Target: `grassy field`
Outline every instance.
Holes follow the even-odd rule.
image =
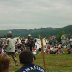
[[[47,72],[72,72],[72,54],[45,54],[45,56],[46,68]],[[37,64],[43,67],[43,63],[42,56],[43,55],[40,54],[36,55],[35,65],[36,64]],[[10,72],[15,72],[19,67],[20,69],[20,64],[19,66],[15,66],[14,62],[13,62],[11,58],[10,67]]]

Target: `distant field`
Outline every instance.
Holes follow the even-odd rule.
[[[47,72],[72,72],[72,54],[48,54],[50,55],[46,54],[45,54],[46,68]],[[42,56],[43,55],[40,54],[36,55],[35,65],[36,64],[37,64],[43,67],[43,63]],[[11,58],[10,68],[10,72],[15,72],[20,66],[20,65],[16,67],[14,64],[14,63]]]

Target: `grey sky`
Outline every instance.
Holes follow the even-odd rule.
[[[14,28],[18,29],[16,28],[21,29],[19,28],[26,29],[36,28],[47,27],[54,27],[54,28],[67,26],[68,25],[72,25],[72,0],[0,0],[0,29],[16,29]]]

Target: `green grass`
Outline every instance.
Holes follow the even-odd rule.
[[[72,71],[72,54],[45,54],[45,61],[46,65],[45,63],[46,69],[48,71],[53,71],[54,72],[55,71],[60,71],[60,72],[64,71],[62,72],[67,71]],[[43,67],[45,67],[43,65],[43,61],[42,56],[43,55],[40,54],[36,55],[36,59],[34,63]],[[14,72],[18,69],[20,68],[20,63],[19,66],[15,66],[14,62],[13,62],[11,58],[10,67],[10,72]]]

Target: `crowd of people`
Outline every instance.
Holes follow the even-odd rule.
[[[46,45],[46,53],[50,54],[51,53],[56,54],[65,53],[64,48],[66,50],[68,54],[72,53],[72,36],[69,37],[71,38],[66,37],[66,35],[62,35],[61,37],[61,41],[59,43],[57,40],[55,36],[52,36],[49,41]]]
[[[18,51],[19,55],[19,60],[22,66],[19,70],[15,71],[16,72],[45,72],[43,68],[35,64],[34,63],[35,58],[36,59],[33,53],[32,54],[32,49],[34,46],[35,42],[29,35],[27,40],[25,44],[25,41],[24,39],[22,39],[20,44],[18,39],[15,41],[12,35],[12,33],[10,30],[7,34],[7,38],[5,42],[5,44],[0,38],[0,72],[9,72],[9,66],[10,60],[9,55],[10,55],[15,63],[16,67],[18,64],[18,62],[16,58],[18,57],[16,57],[16,53],[18,50],[22,50],[19,52]]]
[[[41,40],[40,39],[32,38],[33,37],[29,34],[27,38],[26,39],[24,38],[18,38],[14,39],[11,31],[10,30],[7,34],[7,38],[3,39],[0,39],[0,72],[8,72],[9,68],[9,61],[10,63],[9,55],[10,55],[15,63],[16,67],[18,65],[17,56],[16,58],[16,53],[20,54],[19,55],[19,58],[20,62],[22,65],[22,67],[18,70],[15,72],[44,72],[44,69],[43,68],[39,66],[34,64],[35,56],[33,55],[33,51],[36,50],[37,54],[39,51],[40,53],[42,48],[41,44]],[[43,41],[43,45],[44,43],[43,48],[45,53],[50,54],[57,54],[64,53],[64,50],[62,49],[66,48],[66,49],[68,53],[68,54],[72,53],[72,36],[69,37],[71,38],[68,38],[64,35],[62,35],[61,38],[61,42],[58,42],[55,36],[51,36],[49,39],[45,39],[44,37]]]
[[[0,39],[0,52],[6,52],[8,55],[10,51],[11,54],[11,51],[13,55],[12,56],[12,57],[16,63],[16,59],[14,59],[15,57],[14,58],[15,54],[15,53],[19,53],[24,50],[30,50],[32,52],[35,50],[37,53],[35,53],[36,55],[39,51],[40,52],[42,47],[41,43],[41,39],[37,38],[34,38],[29,34],[27,38],[22,37],[22,38],[17,37],[16,39],[14,38],[13,37],[11,32],[8,32],[7,34],[7,38],[4,39],[6,40]],[[44,52],[48,54],[54,53],[55,54],[65,53],[64,52],[64,48],[67,50],[68,54],[72,53],[72,36],[68,37],[70,38],[66,37],[66,35],[62,35],[61,37],[61,41],[59,42],[56,37],[57,36],[50,36],[50,38],[46,39],[47,38],[43,38],[43,44]]]

